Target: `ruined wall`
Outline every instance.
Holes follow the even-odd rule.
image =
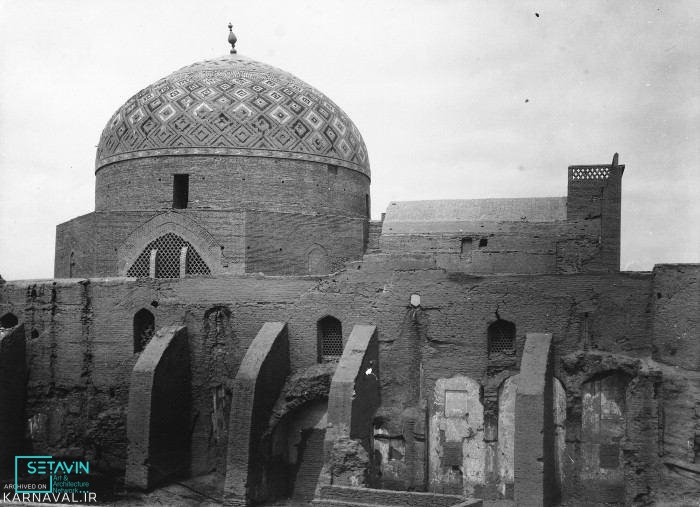
[[[679,502],[700,497],[700,320],[697,310],[700,306],[700,287],[698,283],[700,265],[658,265],[654,267],[651,299],[653,319],[653,358],[658,361],[663,374],[663,384],[656,394],[660,401],[660,436],[661,440],[660,457],[662,464],[660,468],[661,477],[659,497],[671,498]]]
[[[188,326],[192,387],[192,475],[224,470],[221,449],[226,443],[231,392],[229,383],[253,337],[265,321],[287,321],[291,367],[297,370],[317,363],[317,320],[331,314],[342,322],[344,342],[355,323],[377,324],[380,362],[382,366],[380,419],[395,444],[391,465],[397,471],[395,483],[425,489],[424,458],[426,409],[434,402],[432,393],[438,380],[463,375],[482,385],[486,437],[492,446],[498,439],[498,390],[503,381],[517,372],[526,332],[543,330],[553,334],[554,376],[566,376],[560,358],[580,350],[607,350],[634,358],[648,357],[651,353],[649,298],[652,290],[650,274],[566,275],[477,277],[434,269],[395,269],[377,262],[351,263],[348,270],[319,280],[251,276],[228,276],[174,280],[88,280],[8,283],[0,289],[0,308],[21,313],[26,325],[29,372],[29,392],[26,418],[34,451],[92,461],[94,468],[114,475],[124,470],[126,385],[137,356],[133,348],[133,317],[143,307],[154,313],[156,326],[181,325]],[[513,355],[488,356],[487,328],[500,317],[516,325]],[[499,472],[495,460],[485,469],[489,484]],[[641,429],[633,442],[645,442],[649,435]],[[412,294],[420,294],[420,307],[409,305]],[[497,496],[496,485],[485,494]],[[640,404],[649,391],[640,390]]]
[[[587,352],[579,351],[561,359],[561,379],[566,389],[567,399],[566,438],[566,454],[569,458],[564,460],[564,484],[563,499],[566,505],[573,505],[585,499],[606,503],[644,504],[659,499],[660,479],[659,445],[660,441],[660,393],[663,380],[661,372],[646,360],[598,351]]]

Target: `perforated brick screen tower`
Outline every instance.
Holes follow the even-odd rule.
[[[618,164],[618,155],[616,152],[610,165],[581,165],[569,166],[568,173],[567,217],[570,222],[581,221],[600,221],[600,252],[595,269],[602,271],[619,271],[620,267],[621,196],[621,181],[625,166]]]
[[[280,275],[326,274],[342,267],[345,261],[359,259],[365,248],[368,228],[370,171],[366,148],[359,132],[347,115],[325,95],[287,72],[236,54],[191,64],[144,88],[124,103],[107,123],[97,147],[95,212],[57,226],[55,277],[112,276],[116,275],[170,277],[177,275],[261,272]]]

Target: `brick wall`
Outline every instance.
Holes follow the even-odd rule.
[[[519,364],[526,333],[541,330],[552,333],[554,376],[568,377],[561,360],[584,349],[606,351],[637,360],[651,356],[653,323],[650,297],[663,304],[654,313],[669,324],[658,325],[653,337],[663,349],[675,336],[660,334],[684,315],[682,306],[686,296],[667,298],[667,294],[685,294],[683,287],[691,288],[692,272],[679,270],[653,282],[665,288],[657,298],[650,273],[629,273],[480,277],[434,269],[393,269],[391,265],[356,262],[346,271],[318,280],[241,275],[169,280],[96,280],[10,282],[0,287],[0,315],[12,310],[25,324],[29,371],[26,419],[32,447],[52,455],[90,459],[97,470],[124,470],[126,435],[125,431],[128,377],[138,356],[133,354],[132,316],[143,307],[155,315],[156,326],[187,325],[190,340],[192,453],[192,474],[204,474],[217,467],[217,442],[212,440],[212,390],[234,378],[243,355],[264,321],[287,321],[292,369],[313,365],[317,357],[316,321],[327,314],[341,320],[345,341],[356,322],[377,325],[381,370],[382,415],[391,428],[399,424],[406,403],[415,399],[414,389],[430,394],[437,379],[463,375],[484,382],[488,377],[487,328],[498,316],[516,324],[515,365]],[[692,383],[679,381],[667,386],[678,391],[669,402],[676,427],[685,431],[695,424]],[[421,332],[413,336],[405,331],[411,293],[421,295]],[[635,432],[634,445],[646,450],[649,430]],[[653,382],[639,391],[641,414],[648,396],[653,397]],[[211,324],[212,309],[228,314],[227,323]],[[674,456],[681,456],[682,441],[667,440]],[[689,344],[674,357],[693,354]],[[694,321],[687,317],[687,330],[692,336]],[[570,404],[575,398],[566,384]],[[656,411],[644,419],[650,424]],[[407,364],[417,364],[419,368],[407,369]]]
[[[178,231],[156,222],[166,222],[159,213],[163,213],[177,225],[188,228],[199,241],[184,238],[195,245],[213,273],[263,272],[267,274],[308,274],[308,253],[317,244],[327,251],[327,267],[331,272],[341,268],[346,260],[358,260],[364,250],[367,225],[366,200],[369,190],[369,179],[360,173],[340,167],[330,172],[326,165],[312,162],[248,157],[192,157],[153,158],[124,161],[104,167],[97,172],[96,211],[57,226],[55,277],[124,276],[129,266],[149,242],[166,233]],[[187,209],[172,210],[172,175],[180,172],[190,173],[190,203]],[[207,253],[208,248],[221,250]]]
[[[689,265],[658,265],[654,267],[652,293],[651,297],[653,314],[654,358],[664,363],[690,370],[700,371],[700,342],[698,338],[700,331],[700,319],[697,315],[697,311],[700,306],[700,265]]]
[[[617,271],[620,267],[621,190],[621,181],[625,166],[616,164],[617,154],[613,165],[570,166],[569,171],[567,201],[567,220],[571,222],[578,222],[590,220],[601,220],[601,254],[595,269],[603,271]]]
[[[324,250],[327,257],[325,264],[330,272],[338,271],[344,267],[345,262],[361,259],[363,251],[363,229],[365,220],[340,216],[312,216],[295,213],[279,213],[248,211],[246,215],[245,237],[246,247],[246,272],[253,273],[259,272],[278,275],[309,275],[309,254],[318,245]]]
[[[189,174],[189,209],[256,209],[311,213],[337,214],[366,218],[366,197],[369,193],[369,178],[361,173],[341,167],[329,172],[328,165],[315,162],[257,157],[221,156],[165,156],[122,161],[104,167],[96,172],[96,210],[151,210],[170,209],[173,205],[173,174]]]

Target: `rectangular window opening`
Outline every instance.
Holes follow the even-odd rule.
[[[185,209],[188,205],[189,183],[189,174],[175,174],[173,177],[173,209]]]

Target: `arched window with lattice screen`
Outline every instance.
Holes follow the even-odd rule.
[[[340,321],[332,316],[327,316],[317,321],[318,351],[318,362],[323,362],[333,360],[339,358],[343,352],[342,325]]]
[[[489,325],[487,333],[488,337],[488,354],[490,358],[495,353],[507,354],[511,354],[514,352],[516,329],[515,324],[505,320],[499,319],[490,325]]]
[[[155,278],[179,278],[181,274],[181,260],[183,247],[186,247],[185,270],[185,275],[210,275],[211,271],[199,254],[190,243],[173,233],[167,233],[148,244],[127,272],[127,276],[134,277],[149,277],[151,252],[155,250]]]

